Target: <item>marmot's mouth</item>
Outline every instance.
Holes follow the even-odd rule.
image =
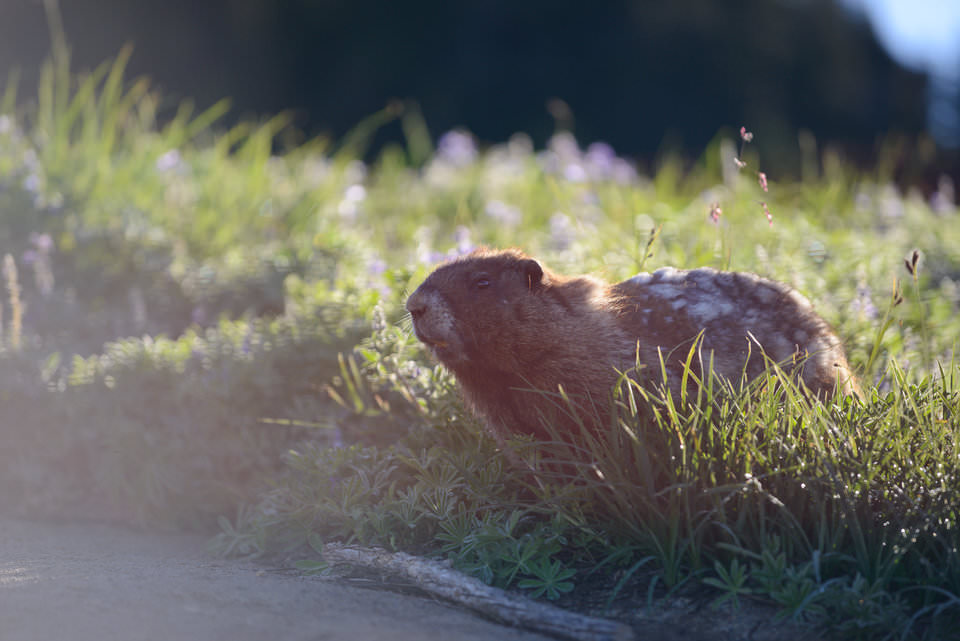
[[[430,338],[422,338],[420,339],[434,357],[444,363],[448,363],[452,360],[457,360],[456,351],[452,349],[449,341]]]
[[[432,349],[445,349],[449,347],[449,342],[429,337],[424,333],[415,327],[415,332],[419,340]]]

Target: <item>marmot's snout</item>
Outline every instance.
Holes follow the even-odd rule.
[[[427,310],[427,304],[425,298],[421,293],[421,288],[418,288],[415,292],[408,297],[406,304],[406,310],[410,313],[415,326],[416,326],[418,320],[422,319]]]
[[[423,342],[429,344],[431,343],[426,327],[429,323],[425,320],[429,309],[427,300],[427,296],[423,294],[421,287],[408,297],[406,304],[406,309],[410,314],[416,336]]]
[[[421,286],[407,299],[406,308],[411,316],[415,334],[419,340],[433,350],[435,354],[443,360],[443,351],[449,349],[451,342],[456,343],[453,325],[453,317],[442,297],[435,290]]]

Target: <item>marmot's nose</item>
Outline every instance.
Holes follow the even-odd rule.
[[[425,300],[418,290],[413,293],[408,299],[406,303],[406,308],[414,320],[415,320],[423,316],[427,309],[427,305]]]

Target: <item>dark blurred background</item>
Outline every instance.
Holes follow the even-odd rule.
[[[66,0],[60,3],[75,70],[87,69],[115,55],[126,42],[135,46],[130,75],[149,75],[173,106],[188,97],[202,107],[224,97],[233,98],[233,118],[258,117],[289,109],[304,136],[324,134],[337,140],[364,118],[395,99],[417,103],[434,138],[452,127],[466,127],[484,141],[498,142],[521,130],[541,145],[558,124],[571,127],[581,142],[602,140],[643,162],[666,150],[698,155],[721,128],[734,131],[743,123],[755,132],[767,165],[783,172],[797,170],[798,133],[809,130],[820,145],[841,145],[853,159],[869,165],[880,141],[907,140],[904,161],[927,163],[916,175],[956,171],[960,129],[959,60],[940,60],[939,68],[899,62],[879,39],[867,14],[853,6],[870,0],[605,0],[588,3],[566,0],[162,0]],[[18,65],[26,96],[51,45],[42,0],[0,0],[0,73]],[[379,132],[376,145],[403,138],[395,122]]]

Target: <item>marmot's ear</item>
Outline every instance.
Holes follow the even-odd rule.
[[[522,261],[522,271],[527,280],[528,286],[531,291],[535,291],[539,289],[543,283],[543,270],[539,263],[533,259],[526,259]]]

